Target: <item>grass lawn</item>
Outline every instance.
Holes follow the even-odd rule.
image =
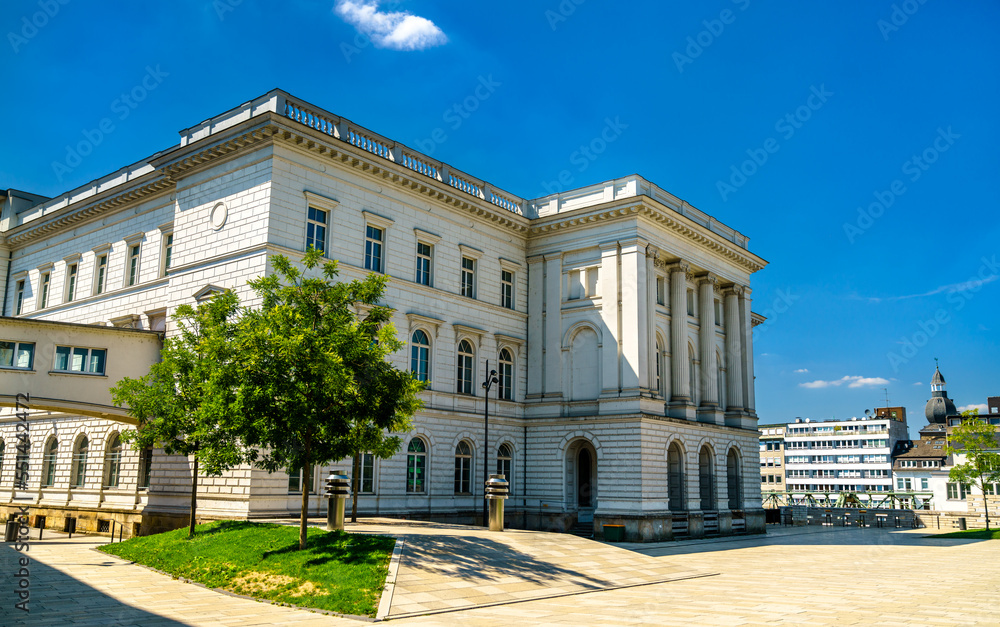
[[[932,538],[945,538],[968,539],[980,539],[985,540],[992,539],[996,539],[1000,540],[1000,529],[976,529],[974,530],[958,531],[949,533],[926,536]]]
[[[216,588],[220,588],[258,598],[352,615],[375,616],[387,573],[394,544],[394,538],[382,536],[354,535],[309,528],[307,549],[298,551],[299,527],[241,521],[220,521],[197,526],[195,538],[188,540],[187,528],[102,546],[102,551]]]

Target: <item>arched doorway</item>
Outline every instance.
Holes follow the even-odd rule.
[[[578,522],[592,522],[598,499],[597,481],[598,465],[596,450],[588,441],[580,439],[572,443],[566,450],[566,506],[569,511],[576,511]]]

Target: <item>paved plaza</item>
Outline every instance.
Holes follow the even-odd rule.
[[[1000,625],[1000,543],[926,538],[928,530],[909,530],[770,527],[767,536],[646,544],[607,545],[562,534],[516,531],[494,534],[472,527],[403,521],[374,520],[348,527],[349,531],[389,533],[400,539],[380,616],[400,625],[600,624],[605,625],[752,625],[756,624],[869,625]],[[156,626],[269,625],[289,626],[360,625],[361,621],[257,602],[185,583],[92,550],[108,539],[46,532],[46,540],[31,542],[31,613],[29,621],[16,613],[10,586],[4,586],[0,625],[128,625]],[[4,573],[14,573],[17,554],[10,545],[0,545]]]

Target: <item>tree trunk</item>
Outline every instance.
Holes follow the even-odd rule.
[[[357,523],[357,504],[360,485],[360,464],[361,456],[356,454],[353,459],[352,478],[352,496],[351,523]]]
[[[307,541],[307,524],[310,481],[311,461],[310,452],[311,436],[311,432],[307,430],[305,441],[304,458],[305,462],[301,473],[303,478],[301,507],[300,514],[300,525],[299,550],[305,550]]]
[[[189,529],[189,538],[193,537],[195,533],[195,526],[197,502],[197,485],[198,459],[196,453],[194,457],[191,490],[190,514]]]

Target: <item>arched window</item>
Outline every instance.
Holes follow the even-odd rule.
[[[684,461],[683,452],[680,446],[677,442],[673,442],[668,449],[668,490],[669,506],[672,511],[682,511],[686,510],[684,483]]]
[[[89,443],[88,438],[84,435],[78,440],[73,455],[73,468],[72,487],[84,487],[85,481]]]
[[[500,351],[499,358],[499,382],[498,395],[501,400],[513,400],[513,359],[509,350],[505,348]]]
[[[426,333],[422,330],[417,329],[412,335],[411,340],[411,370],[415,379],[425,382],[429,380],[429,357],[430,343]]]
[[[51,437],[46,445],[43,455],[42,487],[50,487],[54,484],[58,447],[58,442],[55,437]]]
[[[105,458],[105,468],[104,472],[105,482],[105,487],[114,488],[118,487],[120,479],[120,474],[122,447],[119,434],[115,433],[109,440]]]
[[[457,392],[464,394],[473,394],[473,373],[474,353],[471,343],[467,340],[462,340],[459,345],[458,350],[457,379]]]
[[[472,465],[472,452],[471,447],[468,442],[463,440],[457,445],[455,453],[455,494],[471,494]]]
[[[717,504],[715,498],[714,473],[713,455],[711,449],[706,445],[701,448],[699,455],[699,481],[701,508],[704,511],[711,511],[717,509]]]
[[[742,494],[740,476],[740,460],[739,455],[735,449],[730,449],[727,455],[727,480],[729,509],[734,510],[742,509]]]
[[[427,459],[426,447],[423,440],[419,438],[413,438],[410,442],[407,449],[407,466],[406,493],[421,493],[425,492],[426,471],[426,457]]]
[[[512,485],[512,450],[509,444],[504,443],[500,445],[498,451],[496,469],[496,474],[503,474],[508,483],[508,492],[513,494]]]

